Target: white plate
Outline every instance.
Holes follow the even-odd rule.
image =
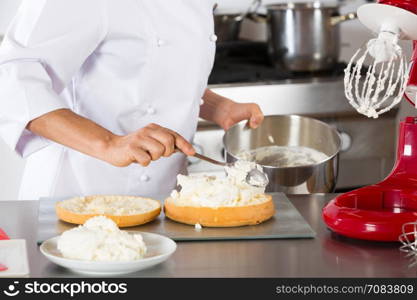
[[[47,240],[42,243],[39,250],[52,262],[63,267],[67,268],[79,273],[98,275],[117,275],[135,272],[154,266],[167,260],[176,250],[176,243],[172,240],[166,237],[157,234],[141,232],[135,232],[131,231],[131,233],[140,233],[147,247],[147,253],[143,259],[133,261],[119,262],[109,262],[87,261],[64,258],[57,248],[57,243],[59,236]]]
[[[24,277],[28,276],[29,272],[28,260],[27,256],[26,241],[22,239],[16,239],[12,240],[0,240],[0,263],[4,264],[9,269],[0,272],[0,277]]]

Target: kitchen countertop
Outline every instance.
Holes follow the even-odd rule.
[[[215,241],[193,242],[179,242],[177,250],[169,260],[153,268],[136,273],[125,275],[129,277],[417,277],[417,268],[408,268],[409,261],[402,252],[398,251],[399,243],[387,243],[362,241],[346,238],[330,232],[325,226],[321,218],[321,209],[327,201],[333,198],[335,194],[306,195],[290,196],[288,197],[317,234],[315,239],[260,240],[244,241]],[[38,211],[38,201],[2,201],[0,205],[0,226],[13,238],[22,238],[27,240],[31,273],[31,277],[73,277],[82,276],[55,265],[42,256],[36,243]]]

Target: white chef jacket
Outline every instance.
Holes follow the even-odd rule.
[[[214,60],[215,40],[212,11],[214,0],[24,0],[9,28],[0,49],[0,135],[11,148],[27,159],[19,199],[99,194],[120,194],[156,197],[167,194],[174,188],[177,174],[185,169],[185,155],[178,154],[153,162],[147,168],[134,164],[124,168],[116,167],[53,142],[32,133],[25,128],[31,120],[54,110],[67,108],[95,122],[118,135],[125,135],[153,123],[175,130],[188,140],[192,139],[196,129],[201,101]]]

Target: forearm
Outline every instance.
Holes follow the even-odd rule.
[[[208,121],[212,121],[220,125],[221,121],[219,118],[223,116],[222,111],[224,111],[226,106],[234,102],[227,98],[215,93],[207,88],[203,96],[204,103],[200,108],[200,117]]]
[[[105,151],[111,140],[115,135],[111,132],[95,123],[67,109],[61,109],[53,111],[33,120],[28,124],[27,129],[38,135],[42,136],[48,139],[99,159],[105,160]]]

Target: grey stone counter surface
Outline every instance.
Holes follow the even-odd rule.
[[[388,243],[361,241],[342,237],[328,230],[322,220],[321,215],[322,207],[336,194],[314,194],[306,195],[289,196],[290,200],[311,226],[317,235],[314,239],[287,239],[265,240],[179,242],[177,250],[169,260],[148,270],[126,275],[126,277],[416,277],[417,271],[416,267],[409,267],[410,261],[399,249],[399,243]],[[50,263],[40,252],[37,243],[38,209],[39,201],[1,201],[0,206],[0,228],[4,229],[12,239],[26,239],[27,243],[31,277],[85,277]]]

